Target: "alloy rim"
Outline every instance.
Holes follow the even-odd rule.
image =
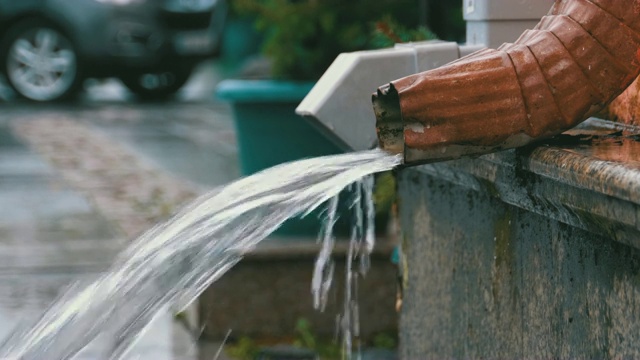
[[[33,100],[42,101],[53,100],[65,94],[72,85],[76,75],[76,56],[69,42],[58,32],[52,29],[42,28],[26,33],[14,41],[9,50],[9,55],[7,63],[7,70],[8,76],[15,89],[24,96]]]

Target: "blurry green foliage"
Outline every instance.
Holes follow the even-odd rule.
[[[304,318],[299,318],[296,323],[295,330],[295,338],[292,343],[285,341],[277,344],[289,344],[298,347],[309,349],[315,352],[324,360],[336,360],[344,358],[340,344],[334,341],[321,338],[314,333],[310,322]],[[235,344],[227,344],[225,347],[226,354],[234,359],[243,360],[248,360],[255,359],[261,349],[266,343],[258,338],[254,338],[243,336]],[[393,333],[379,333],[375,337],[370,345],[380,349],[395,349],[397,346],[397,334]]]
[[[226,353],[231,357],[235,359],[242,360],[251,360],[255,358],[259,351],[259,347],[254,340],[248,337],[242,337],[236,344],[228,345],[226,347]]]
[[[397,199],[396,186],[396,180],[394,175],[391,171],[380,173],[377,177],[374,192],[374,202],[376,210],[379,213],[388,212]]]
[[[317,338],[317,336],[313,333],[310,322],[303,318],[297,320],[295,331],[296,330],[297,338],[294,343],[295,346],[302,347],[313,350],[324,360],[340,359],[342,354],[340,346],[334,342],[324,342]]]
[[[429,38],[432,34],[425,29],[410,31],[405,29],[418,29],[419,21],[418,0],[236,0],[232,3],[236,13],[255,16],[257,29],[265,35],[264,54],[272,60],[273,76],[277,78],[300,80],[317,80],[340,53],[381,47],[394,42],[389,39],[385,40],[385,36],[397,36],[405,41],[415,41]]]
[[[397,346],[396,336],[395,334],[387,333],[378,333],[374,338],[373,342],[373,346],[377,348],[388,349],[395,349]]]
[[[383,20],[376,22],[371,41],[372,48],[382,48],[391,47],[395,44],[402,43],[428,40],[437,39],[437,36],[430,30],[426,27],[422,26],[415,28],[408,28],[408,27],[398,23],[392,17],[385,17]]]
[[[303,318],[297,320],[295,329],[297,334],[296,345],[312,349],[316,348],[316,340],[314,335],[311,330],[311,325],[309,321]]]

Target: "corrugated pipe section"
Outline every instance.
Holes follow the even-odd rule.
[[[524,145],[538,139],[553,136],[578,124],[602,109],[628,87],[640,72],[640,5],[636,0],[557,0],[550,11],[534,29],[525,31],[515,43],[504,44],[497,49],[485,49],[436,69],[402,78],[380,87],[373,97],[380,146],[390,151],[404,154],[406,164],[415,164],[452,159],[467,155],[476,155]]]

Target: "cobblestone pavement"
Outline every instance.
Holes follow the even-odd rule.
[[[130,240],[159,221],[166,218],[185,202],[209,188],[223,184],[237,177],[235,134],[226,108],[223,104],[209,103],[129,104],[117,102],[58,106],[7,106],[0,115],[0,340],[19,322],[36,316],[70,283],[78,279],[96,276],[105,269]],[[195,346],[191,335],[167,313],[160,317],[130,355],[130,359],[212,359],[217,349],[216,345]],[[109,339],[103,339],[85,352],[81,359],[102,359],[110,346]]]
[[[46,118],[25,122],[14,123],[13,130],[17,134],[55,166],[69,185],[81,191],[92,201],[98,211],[121,230],[127,238],[132,238],[168,216],[181,204],[193,198],[198,193],[196,189],[168,174],[150,166],[140,158],[103,134],[79,122],[65,118]]]

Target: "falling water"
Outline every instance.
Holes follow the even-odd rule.
[[[159,313],[168,306],[177,311],[183,310],[205,289],[234,265],[248,252],[290,217],[307,215],[328,200],[327,224],[321,233],[323,244],[314,273],[313,288],[315,305],[322,307],[326,300],[326,292],[330,286],[333,267],[329,258],[333,242],[331,227],[336,218],[337,196],[347,185],[355,186],[354,210],[358,213],[352,236],[348,260],[359,259],[363,271],[368,265],[368,255],[373,245],[373,229],[371,225],[363,232],[364,214],[368,224],[372,224],[373,208],[370,194],[373,184],[368,175],[393,168],[401,162],[401,158],[378,150],[302,160],[277,166],[229,184],[204,195],[170,220],[151,229],[135,241],[103,276],[88,285],[77,284],[50,307],[37,322],[16,330],[0,349],[0,360],[70,359],[102,333],[115,334],[116,340],[110,359],[121,359]],[[347,295],[341,321],[344,343],[350,347],[352,333],[358,334],[356,300]],[[353,269],[349,263],[347,285],[350,292],[354,287]]]
[[[370,255],[374,247],[375,235],[375,214],[373,200],[373,192],[374,182],[372,176],[368,176],[350,185],[353,196],[351,208],[355,215],[351,231],[351,235],[345,265],[345,282],[343,312],[337,316],[337,331],[341,336],[343,353],[350,359],[353,338],[359,339],[359,313],[357,296],[358,292],[358,279],[366,274],[370,265]],[[312,281],[312,291],[314,298],[314,308],[324,311],[333,279],[334,265],[331,256],[335,240],[333,236],[332,228],[336,220],[338,198],[334,197],[330,200],[327,212],[325,226],[320,233],[319,240],[323,243],[315,265]],[[358,261],[358,267],[354,267],[354,261]]]

